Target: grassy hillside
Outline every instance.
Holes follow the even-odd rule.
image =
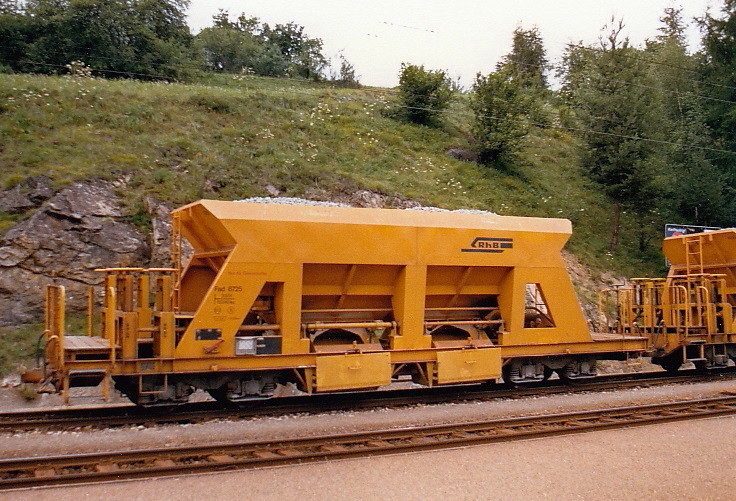
[[[131,217],[145,225],[141,199],[148,193],[177,205],[201,198],[234,199],[263,194],[270,183],[287,196],[349,193],[361,188],[414,199],[424,205],[492,210],[500,214],[563,217],[572,219],[575,233],[568,247],[584,262],[600,271],[612,269],[627,275],[655,272],[661,264],[655,255],[640,256],[630,242],[614,257],[606,254],[612,204],[582,175],[578,140],[560,131],[538,129],[531,132],[517,166],[503,171],[449,158],[446,149],[470,147],[470,113],[461,101],[454,104],[443,128],[435,129],[403,123],[389,117],[386,111],[396,97],[391,89],[338,89],[308,82],[250,77],[221,76],[200,85],[189,85],[33,76],[0,75],[0,188],[10,188],[32,175],[49,174],[58,186],[93,177],[128,180],[125,188]],[[639,223],[625,219],[624,240],[636,228]],[[7,229],[16,218],[0,214],[0,224]]]

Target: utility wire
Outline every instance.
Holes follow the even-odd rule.
[[[651,89],[680,96],[687,95],[701,99],[731,104],[736,104],[736,101],[721,99],[703,95],[690,91],[683,91],[671,90],[664,88],[617,79],[611,78],[605,78],[605,81],[619,83],[627,85]],[[532,68],[546,69],[547,65],[533,64],[524,62],[510,58],[504,60],[515,64]],[[689,82],[696,84],[701,82],[689,79],[676,79]],[[732,89],[736,90],[736,86]]]
[[[675,146],[679,148],[692,149],[726,154],[731,155],[736,155],[736,152],[727,150],[702,146],[690,145],[669,141],[643,137],[636,135],[628,135],[590,129],[575,127],[567,127],[560,125],[551,125],[527,120],[515,119],[490,115],[479,115],[482,117],[497,121],[522,123],[545,129],[553,129],[586,134],[599,135],[646,142],[663,145]],[[452,110],[436,110],[431,108],[406,106],[407,105],[394,104],[393,107],[411,110],[424,111],[435,113],[441,113],[451,115],[457,115],[458,113]],[[288,89],[286,90],[270,90],[270,92],[286,94],[299,94],[314,97],[313,93],[302,92],[295,89]],[[55,65],[47,63],[35,63],[49,66],[67,68],[62,65]],[[368,101],[361,101],[365,104],[386,104],[379,101],[372,103]],[[151,74],[139,74],[139,76],[158,76]],[[93,71],[105,71],[94,68],[88,68]],[[119,72],[117,73],[132,74],[125,72]],[[495,98],[502,101],[506,101],[499,98]]]
[[[650,65],[657,65],[679,70],[697,75],[700,75],[699,70],[684,67],[661,61],[657,61],[644,57],[638,57],[634,55],[619,52],[620,56],[625,58],[643,62]],[[736,91],[736,87],[728,85],[711,82],[705,80],[695,79],[680,78],[680,80],[695,83],[705,84],[710,86],[723,88]],[[568,44],[568,47],[572,47],[593,52],[602,53],[609,53],[612,51],[599,48],[591,47],[587,47],[580,44]],[[644,50],[631,47],[633,50],[637,51],[637,54],[648,54]]]
[[[176,80],[176,77],[169,75],[136,72],[104,69],[85,66],[86,69],[100,73],[108,73],[127,76],[148,77],[164,80]],[[69,68],[65,65],[32,61],[25,59],[20,61],[21,63],[40,66],[68,69]]]
[[[681,92],[668,90],[660,87],[656,87],[613,79],[608,80],[618,82],[628,85],[644,87],[679,95],[686,93],[700,99],[736,105],[736,101],[727,100],[698,94],[692,91]],[[535,64],[524,62],[514,58],[504,57],[500,63],[509,62],[514,64],[543,70],[559,68],[562,64]],[[209,70],[200,65],[190,64],[177,64],[151,62],[147,64],[161,68],[198,70],[205,71]],[[627,54],[620,54],[624,57],[644,62],[648,64],[654,64],[661,65],[687,72],[697,73],[698,71],[658,61],[647,60]],[[168,75],[147,74],[136,72],[128,72],[120,70],[113,70],[97,69],[94,71],[116,74],[126,74],[170,79],[175,77]],[[706,81],[679,77],[673,77],[673,79],[694,84],[701,84],[720,87],[736,91],[736,87],[724,85]],[[96,48],[83,46],[75,49],[87,51],[88,55],[97,59],[116,61],[114,57],[88,54]],[[567,46],[600,53],[606,53],[610,51],[593,47],[588,47],[578,44],[570,44]],[[383,22],[384,24],[420,30],[423,29]],[[56,50],[50,50],[49,53],[61,55],[67,52]],[[31,63],[35,64],[43,64],[51,66],[51,63]],[[641,50],[632,47],[633,50]]]
[[[552,129],[614,137],[625,139],[675,146],[679,148],[694,149],[736,155],[735,151],[724,150],[715,148],[691,145],[687,145],[680,143],[643,137],[641,136],[634,136],[574,127],[567,127],[559,125],[552,125],[526,120],[498,117],[491,115],[480,115],[481,117],[499,121],[514,122],[528,124],[545,129]],[[402,106],[400,104],[398,107],[417,110],[446,113],[455,113],[448,110],[434,110],[430,108]]]

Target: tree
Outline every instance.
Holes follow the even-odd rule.
[[[72,60],[82,60],[102,74],[112,76],[134,76],[138,78],[178,77],[185,74],[193,56],[191,48],[192,37],[186,24],[185,11],[189,0],[28,0],[23,10],[10,14],[14,23],[22,28],[21,50],[10,53],[1,51],[2,62],[19,71],[57,72]],[[0,34],[7,24],[0,22]]]
[[[512,159],[519,149],[522,140],[528,132],[528,126],[525,115],[528,109],[528,100],[524,95],[520,81],[512,76],[509,69],[503,69],[487,76],[477,74],[470,97],[470,106],[474,113],[474,119],[472,128],[473,134],[479,145],[479,156],[482,163],[488,164],[499,161],[505,163]]]
[[[445,71],[441,70],[425,70],[423,65],[419,66],[402,63],[399,81],[399,101],[403,109],[404,115],[409,121],[423,125],[436,125],[442,112],[448,108],[453,98],[453,92],[451,82]]]
[[[660,20],[662,24],[655,40],[647,42],[646,52],[652,62],[649,66],[650,79],[656,83],[660,94],[659,113],[663,140],[673,144],[660,148],[660,153],[668,167],[668,175],[661,185],[663,190],[669,191],[670,208],[678,217],[695,224],[708,225],[726,224],[733,210],[726,178],[708,158],[708,150],[715,149],[706,120],[705,104],[708,100],[702,98],[703,91],[694,75],[698,74],[699,60],[688,53],[685,33],[687,27],[682,18],[681,9],[667,8]]]
[[[319,80],[322,75],[322,70],[327,66],[327,61],[322,52],[323,43],[321,39],[308,37],[304,32],[304,27],[293,23],[288,23],[284,25],[278,23],[274,28],[270,28],[268,24],[264,24],[262,30],[264,40],[266,44],[278,48],[285,59],[290,62],[289,70],[290,76],[296,76],[310,79]]]
[[[564,101],[570,104],[574,104],[575,100],[575,96],[578,91],[586,82],[589,67],[592,63],[591,59],[595,53],[589,47],[585,47],[581,41],[575,44],[568,44],[563,52],[562,61],[556,71],[556,75],[560,80],[561,84],[560,89],[560,94]]]
[[[713,225],[730,224],[734,215],[733,190],[728,187],[725,176],[707,157],[707,148],[713,148],[704,123],[704,115],[699,101],[694,98],[681,100],[681,118],[675,122],[671,138],[678,145],[671,148],[668,157],[674,178],[672,199],[676,205],[676,211],[690,223],[709,226]]]
[[[333,83],[341,87],[361,88],[361,85],[356,75],[354,66],[345,58],[344,54],[340,53],[338,56],[338,60],[340,64],[339,68],[335,71],[334,69],[331,70],[330,79]]]
[[[252,70],[259,65],[266,49],[260,33],[260,23],[258,18],[248,18],[242,15],[235,21],[231,22],[227,11],[222,10],[213,17],[213,26],[205,28],[197,35],[197,43],[202,47],[204,63],[209,70],[233,73],[240,72],[245,68]],[[285,58],[281,67],[285,68],[287,64]]]
[[[24,56],[26,39],[29,35],[28,28],[20,1],[16,0],[0,0],[0,41],[0,68],[4,65],[9,68],[18,69],[18,65],[13,64],[14,61],[18,61]]]
[[[203,29],[197,36],[197,41],[203,51],[205,63],[208,69],[226,72],[240,72],[244,67],[257,74],[267,76],[289,76],[320,80],[328,61],[322,53],[322,43],[320,39],[307,37],[303,27],[293,23],[278,24],[273,28],[254,17],[246,17],[244,13],[235,21],[230,21],[228,12],[221,10],[213,19],[213,26]]]
[[[584,128],[583,137],[588,147],[585,161],[590,177],[601,185],[606,193],[614,201],[610,246],[612,252],[617,248],[619,241],[621,207],[626,207],[640,211],[652,206],[645,203],[653,198],[655,191],[651,182],[654,177],[652,157],[655,150],[651,140],[658,129],[655,87],[648,79],[647,65],[638,51],[630,46],[627,38],[622,38],[623,23],[612,20],[612,24],[603,29],[609,32],[600,38],[600,48],[588,48],[589,54],[582,59],[583,67],[566,73],[575,77],[575,84],[571,86],[573,104]]]
[[[511,78],[518,80],[522,88],[539,90],[548,88],[546,73],[549,66],[542,39],[537,27],[527,30],[518,27],[513,31],[512,48],[510,53],[504,57],[498,65],[497,70],[505,69]]]
[[[736,99],[736,0],[725,0],[722,10],[722,17],[717,18],[708,13],[699,21],[703,35],[702,41],[703,49],[703,63],[700,69],[703,84],[702,89],[710,98],[705,104],[707,124],[710,128],[717,147],[735,153],[724,153],[713,155],[714,161],[732,180],[736,177],[736,128],[736,109],[733,104]]]
[[[650,78],[655,82],[658,89],[663,93],[662,100],[668,116],[674,118],[681,116],[681,101],[699,92],[697,86],[697,80],[692,77],[698,73],[698,61],[688,51],[685,35],[686,26],[683,21],[681,9],[671,8],[666,8],[664,14],[660,19],[662,25],[658,29],[660,33],[654,40],[648,40],[646,46],[647,59],[652,62],[649,66]]]

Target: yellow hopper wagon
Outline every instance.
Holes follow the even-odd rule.
[[[736,359],[736,324],[734,320],[734,308],[736,304],[736,229],[725,229],[720,231],[682,235],[666,238],[663,243],[663,252],[671,264],[668,277],[655,279],[645,278],[632,279],[631,286],[608,291],[601,304],[615,305],[615,319],[613,331],[624,334],[643,335],[650,339],[652,360],[670,372],[675,372],[684,364],[690,362],[700,369],[725,367],[730,359]],[[604,306],[604,310],[613,308]]]
[[[282,385],[292,383],[305,393],[374,389],[404,378],[428,386],[504,380],[515,385],[543,380],[556,371],[565,379],[594,377],[596,359],[621,359],[644,352],[649,341],[635,332],[591,334],[559,252],[571,234],[571,222],[561,219],[507,217],[485,213],[351,208],[304,205],[288,205],[202,200],[173,211],[173,269],[106,268],[100,330],[91,328],[85,337],[64,333],[64,288],[53,285],[47,290],[46,350],[47,375],[66,396],[71,386],[113,383],[135,403],[146,405],[184,403],[195,390],[204,389],[218,400],[231,401],[274,396]],[[180,265],[184,238],[194,251],[186,266]]]

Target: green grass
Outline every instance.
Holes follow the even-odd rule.
[[[580,162],[579,140],[561,131],[533,129],[515,166],[501,170],[452,159],[444,153],[450,147],[469,147],[471,115],[463,99],[454,103],[440,129],[398,122],[386,113],[395,99],[395,90],[377,88],[343,89],[297,80],[216,75],[199,84],[173,84],[0,74],[0,164],[6,166],[0,174],[0,186],[11,187],[34,175],[50,174],[57,187],[88,178],[128,179],[125,196],[132,220],[146,222],[141,213],[141,199],[148,194],[178,206],[202,197],[232,199],[264,194],[264,187],[271,183],[286,195],[299,196],[316,187],[333,194],[362,188],[413,198],[423,204],[452,208],[479,208],[506,214],[570,218],[576,230],[569,247],[593,267],[648,272],[657,270],[656,244],[641,256],[633,237],[639,224],[624,215],[623,245],[616,256],[607,256],[612,204],[584,174]],[[14,220],[0,214],[0,231]]]
[[[8,374],[17,370],[21,364],[27,367],[35,367],[36,361],[35,357],[37,342],[43,330],[42,324],[31,324],[20,327],[0,327],[0,337],[3,343],[3,348],[0,352],[0,376]]]
[[[0,351],[0,376],[17,371],[21,365],[29,368],[36,367],[37,355],[42,355],[44,348],[44,340],[40,339],[44,330],[42,322],[15,327],[0,327],[0,337],[3,343],[3,347]],[[87,317],[79,314],[66,315],[66,332],[70,335],[85,335],[87,331]],[[99,327],[98,322],[92,326],[97,331]]]
[[[464,99],[456,101],[445,116],[443,127],[431,128],[400,122],[389,116],[397,92],[380,88],[342,89],[300,80],[214,75],[194,85],[0,74],[0,187],[9,188],[34,175],[50,175],[56,187],[91,178],[128,181],[123,193],[129,220],[145,229],[151,224],[141,202],[148,194],[177,206],[200,198],[235,199],[265,194],[264,188],[270,183],[287,196],[302,196],[315,188],[330,194],[347,194],[361,188],[414,199],[424,205],[491,210],[504,215],[562,217],[572,220],[574,233],[567,247],[582,261],[600,273],[611,270],[625,276],[650,275],[663,272],[658,247],[660,221],[637,222],[630,214],[623,214],[622,244],[614,256],[608,253],[612,204],[583,173],[580,141],[565,132],[533,128],[515,165],[501,170],[456,160],[444,154],[448,148],[471,148],[470,120],[472,116]],[[653,239],[641,253],[634,238],[643,226]],[[0,233],[10,227],[20,217],[0,214]]]

